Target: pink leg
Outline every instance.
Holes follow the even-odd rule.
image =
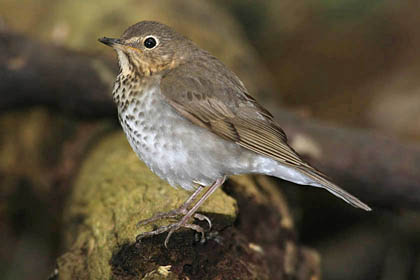
[[[200,226],[188,223],[189,219],[193,217],[202,220],[206,220],[211,225],[210,219],[203,215],[195,213],[198,209],[210,196],[215,190],[223,184],[226,179],[226,175],[224,177],[217,179],[215,183],[208,188],[200,199],[195,203],[191,209],[187,211],[188,206],[190,206],[192,202],[198,195],[204,187],[200,186],[187,200],[181,207],[175,210],[165,213],[160,213],[149,219],[140,222],[139,224],[142,225],[155,221],[159,219],[176,216],[180,214],[185,214],[180,221],[166,226],[163,226],[153,231],[143,233],[137,236],[135,240],[139,241],[144,237],[156,235],[168,231],[168,234],[166,238],[164,244],[166,248],[172,234],[177,230],[182,227],[190,228],[200,233],[204,241],[204,230]]]
[[[143,226],[161,219],[165,219],[177,217],[177,216],[186,214],[188,208],[191,204],[197,197],[202,191],[205,188],[201,185],[197,187],[197,188],[194,192],[179,208],[172,210],[168,212],[158,213],[152,217],[148,219],[140,221],[137,223],[137,227]]]

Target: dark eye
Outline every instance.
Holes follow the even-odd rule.
[[[157,43],[155,39],[156,38],[150,37],[146,38],[144,41],[144,45],[145,47],[150,49],[155,47]]]

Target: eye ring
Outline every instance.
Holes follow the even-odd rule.
[[[151,49],[155,48],[158,44],[158,40],[153,36],[148,36],[144,39],[143,44],[147,49]]]

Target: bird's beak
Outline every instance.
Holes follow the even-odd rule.
[[[101,37],[103,38],[99,38],[98,41],[102,43],[111,47],[115,47],[117,45],[124,45],[121,39],[113,38]]]
[[[103,38],[99,38],[98,41],[117,50],[122,50],[120,51],[126,52],[129,50],[131,50],[140,51],[140,50],[134,47],[133,47],[123,39],[116,38],[112,38],[102,37]]]

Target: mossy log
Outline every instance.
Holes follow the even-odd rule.
[[[173,188],[153,174],[137,157],[128,145],[122,133],[112,133],[102,139],[88,154],[75,180],[73,192],[69,199],[64,216],[65,226],[65,245],[69,250],[58,259],[55,278],[60,279],[319,279],[319,257],[314,251],[303,247],[297,243],[293,222],[284,199],[278,187],[272,184],[268,178],[263,176],[234,176],[228,180],[223,189],[219,189],[199,210],[209,216],[213,222],[212,230],[206,233],[207,239],[204,245],[192,230],[180,230],[171,237],[167,250],[163,244],[166,234],[144,239],[140,243],[136,243],[135,238],[139,233],[153,229],[147,226],[138,229],[135,223],[158,212],[167,211],[179,206],[189,195],[186,191]]]

